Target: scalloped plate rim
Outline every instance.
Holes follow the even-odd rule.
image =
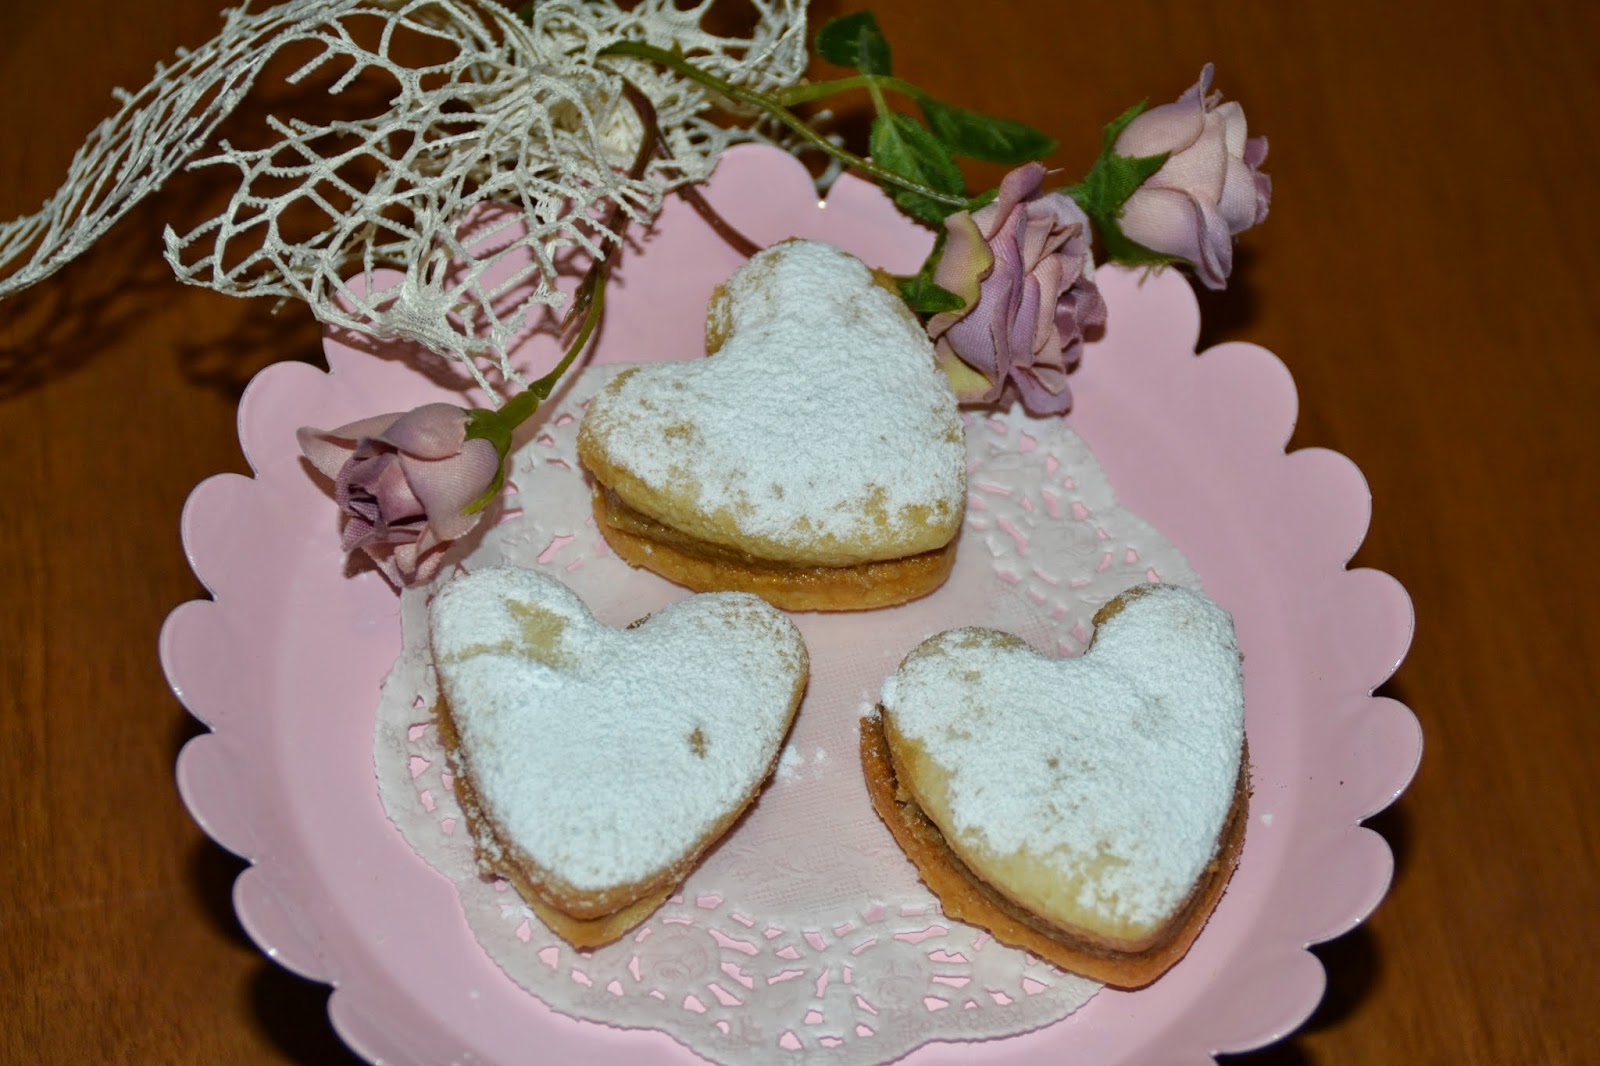
[[[1257,1035],[1242,1038],[1245,1042],[1230,1041],[1205,1049],[1208,1054],[1256,1048],[1283,1038],[1301,1025],[1320,1001],[1325,980],[1320,962],[1309,951],[1310,946],[1342,935],[1365,920],[1381,902],[1392,883],[1394,867],[1391,849],[1381,836],[1374,833],[1389,861],[1383,874],[1369,884],[1360,901],[1348,900],[1337,909],[1349,916],[1338,931],[1323,936],[1307,936],[1300,940],[1297,948],[1315,963],[1319,979],[1315,994],[1307,997],[1306,1004],[1296,1017],[1281,1017],[1265,1026],[1265,1036],[1258,1028]],[[346,984],[360,975],[342,974],[329,956],[321,955],[316,966],[292,966],[296,972],[332,985],[342,1005],[342,1010],[334,1010],[330,1001],[329,1014],[342,1038],[359,1052],[369,1043],[361,1031],[366,1024],[376,1024],[366,998]],[[1415,716],[1405,705],[1393,699],[1374,695],[1375,683],[1360,704],[1362,714],[1381,713],[1389,715],[1399,721],[1403,716],[1409,726],[1404,732],[1409,753],[1406,773],[1385,790],[1389,798],[1370,812],[1352,821],[1346,830],[1362,829],[1362,822],[1383,810],[1399,798],[1414,776],[1420,763],[1422,751],[1422,735],[1420,725]],[[245,421],[251,416],[254,401],[265,391],[277,386],[279,375],[302,375],[302,380],[319,382],[323,387],[343,374],[334,360],[334,369],[324,372],[311,367],[313,374],[307,374],[304,364],[274,364],[258,374],[241,400],[239,414],[241,443],[246,437]],[[275,906],[287,909],[299,909],[300,901],[269,872],[269,868],[281,867],[285,861],[282,855],[258,840],[255,854],[243,855],[253,866],[240,875],[242,879],[253,872],[257,888],[273,892]],[[198,485],[185,509],[183,531],[186,554],[197,575],[213,598],[188,602],[214,603],[221,612],[231,608],[226,583],[200,571],[191,539],[195,534],[191,521],[190,508],[210,478]],[[163,665],[175,693],[183,700],[185,670],[184,649],[163,625],[160,653]],[[1405,638],[1400,647],[1395,649],[1394,664],[1386,676],[1391,676],[1406,656],[1414,630],[1415,619],[1414,605],[1399,581],[1386,572],[1373,570],[1388,580],[1403,601],[1406,617],[1402,627]],[[1264,363],[1283,375],[1294,403],[1287,428],[1282,439],[1286,442],[1293,427],[1298,405],[1298,392],[1285,364],[1275,353],[1247,342],[1230,341],[1216,347],[1242,345],[1267,356],[1270,362]],[[183,800],[204,830],[211,822],[207,809],[210,800],[209,795],[196,795],[191,789],[182,788]],[[1355,543],[1339,567],[1342,574],[1357,573],[1371,568],[1349,570],[1346,566],[1365,539],[1370,521],[1370,493],[1362,476],[1362,485],[1369,510]],[[939,1048],[970,1052],[974,1045],[956,1043],[929,1044],[910,1053],[909,1058],[940,1057]],[[250,934],[264,953],[282,962],[278,951],[252,923],[246,923]],[[257,464],[257,457],[251,455],[250,460],[253,476],[238,476],[247,483],[246,491],[258,492],[264,479]],[[989,1042],[988,1047],[999,1051],[1002,1045],[1033,1038],[1053,1027],[1003,1041]],[[1346,456],[1331,449],[1317,448],[1339,458],[1360,476],[1359,467]],[[767,150],[751,147],[744,147],[728,152],[730,158]],[[190,742],[221,740],[220,731],[214,729]],[[1298,449],[1292,452],[1280,449],[1272,461],[1293,456],[1308,449]],[[1347,831],[1332,838],[1341,844],[1356,834]],[[328,934],[319,927],[315,927],[316,939],[322,939]],[[1143,1054],[1154,1053],[1157,1049],[1147,1041]],[[1060,1024],[1067,1025],[1081,1017],[1081,1013]],[[1374,704],[1383,704],[1383,710],[1378,711]],[[186,605],[180,605],[173,613],[183,610]],[[1196,361],[1204,365],[1204,356]],[[855,181],[847,176],[843,181]]]

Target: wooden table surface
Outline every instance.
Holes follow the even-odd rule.
[[[1423,767],[1401,801],[1371,822],[1395,849],[1397,871],[1390,896],[1359,930],[1316,949],[1329,974],[1324,1005],[1285,1043],[1227,1060],[1257,1066],[1346,1063],[1541,1064],[1600,1061],[1591,1001],[1600,983],[1600,834],[1597,569],[1600,233],[1600,7],[1557,0],[1275,2],[1060,4],[1038,0],[962,6],[895,0],[877,5],[902,74],[968,105],[1014,114],[1063,137],[1053,163],[1080,174],[1094,153],[1098,125],[1136,99],[1175,97],[1208,59],[1270,145],[1275,198],[1269,222],[1245,238],[1234,286],[1202,297],[1206,339],[1258,341],[1287,361],[1302,394],[1294,445],[1335,448],[1361,466],[1374,494],[1372,529],[1353,563],[1393,573],[1415,599],[1417,639],[1387,693],[1413,707],[1427,736]],[[234,406],[249,375],[277,359],[319,360],[319,329],[303,308],[242,301],[178,284],[159,257],[161,226],[189,227],[230,191],[218,174],[187,173],[144,202],[80,260],[0,308],[0,869],[0,1063],[351,1063],[323,1014],[325,991],[270,964],[238,928],[228,890],[242,864],[204,838],[179,802],[171,774],[178,748],[199,730],[167,688],[155,655],[158,626],[172,607],[203,594],[182,556],[177,519],[189,488],[212,472],[245,470],[234,432]],[[58,186],[75,146],[112,107],[110,89],[143,85],[156,62],[217,32],[219,0],[140,5],[61,0],[0,4],[0,218],[31,211]]]

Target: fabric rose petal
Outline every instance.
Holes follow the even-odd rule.
[[[502,456],[490,440],[467,437],[468,411],[450,404],[433,403],[405,412],[377,416],[325,431],[304,426],[297,434],[301,451],[320,472],[334,480],[335,502],[347,517],[341,538],[344,551],[364,550],[391,582],[402,587],[429,581],[438,570],[447,544],[472,530],[482,515],[465,511],[494,486],[500,474]]]
[[[1271,177],[1259,171],[1268,154],[1265,137],[1248,138],[1245,112],[1237,102],[1221,103],[1221,94],[1209,92],[1214,66],[1206,64],[1197,83],[1175,101],[1138,114],[1119,134],[1112,149],[1119,155],[1134,158],[1168,155],[1165,163],[1128,198],[1117,221],[1124,236],[1151,250],[1188,261],[1207,288],[1223,289],[1232,268],[1233,237],[1266,219],[1271,198]]]
[[[1061,413],[1071,406],[1066,373],[1079,361],[1085,328],[1104,324],[1107,308],[1091,277],[1088,217],[1070,197],[1058,192],[1040,194],[1046,168],[1039,162],[1013,169],[1001,182],[996,199],[973,213],[959,212],[946,219],[947,243],[934,274],[935,283],[966,300],[963,310],[935,314],[927,324],[937,355],[961,402],[994,402],[1013,389],[1027,410],[1036,414]]]

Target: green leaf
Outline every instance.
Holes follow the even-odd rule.
[[[967,305],[962,297],[935,284],[925,272],[914,276],[896,278],[902,297],[911,309],[920,314],[931,314],[962,310]]]
[[[1114,218],[1103,222],[1097,221],[1096,225],[1105,259],[1128,265],[1157,266],[1173,265],[1184,262],[1183,258],[1155,251],[1130,239],[1121,231],[1120,226]]]
[[[965,208],[969,212],[974,212],[998,199],[999,188],[995,187],[969,200]]]
[[[499,412],[484,408],[474,408],[467,411],[464,439],[486,439],[494,446],[498,454],[503,458],[509,453],[512,440],[512,428]]]
[[[1152,175],[1162,168],[1169,154],[1136,158],[1119,156],[1109,152],[1098,159],[1082,183],[1073,193],[1090,218],[1113,218],[1119,215],[1128,198]]]
[[[495,477],[482,495],[462,509],[462,514],[469,515],[479,513],[486,509],[502,491],[505,481],[505,466],[503,462],[496,472]]]
[[[1005,164],[1019,164],[1044,157],[1055,149],[1057,142],[1046,134],[1021,122],[987,115],[945,103],[932,97],[918,97],[918,103],[934,134],[956,154],[979,160]]]
[[[874,162],[897,175],[926,186],[938,192],[964,196],[964,178],[949,151],[929,130],[911,117],[901,113],[885,113],[875,119],[870,136],[870,152]],[[931,224],[938,224],[955,209],[918,193],[890,186],[889,190],[899,208],[913,217]]]
[[[865,74],[886,76],[891,74],[891,52],[887,41],[882,34],[871,11],[861,11],[835,18],[826,23],[818,32],[815,39],[815,50],[830,62],[840,66],[858,70]]]
[[[1130,157],[1117,154],[1114,147],[1119,134],[1144,110],[1145,104],[1141,101],[1110,122],[1103,131],[1101,152],[1083,181],[1069,192],[1108,240],[1107,252],[1116,255],[1110,245],[1120,239],[1120,230],[1110,235],[1127,199],[1167,162],[1169,153],[1143,157]],[[1136,255],[1135,249],[1140,247],[1128,242],[1130,254]],[[1123,261],[1144,262],[1149,260],[1134,258]],[[1149,256],[1157,254],[1144,249]]]
[[[1102,133],[1102,154],[1107,153],[1123,131],[1138,115],[1142,113],[1147,105],[1147,101],[1140,101],[1130,107],[1104,127]]]
[[[512,442],[512,427],[499,412],[487,409],[475,408],[468,411],[464,439],[486,439],[494,446],[501,462],[491,483],[482,495],[463,508],[463,515],[479,513],[492,503],[504,486],[506,461]]]
[[[1145,109],[1145,103],[1140,101],[1104,127],[1100,155],[1080,184],[1067,191],[1090,218],[1099,237],[1106,259],[1132,265],[1160,266],[1182,262],[1181,258],[1155,251],[1127,237],[1121,230],[1120,219],[1128,198],[1166,163],[1170,153],[1143,157],[1129,157],[1116,154],[1115,144],[1121,133]]]

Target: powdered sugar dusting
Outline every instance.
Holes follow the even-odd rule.
[[[991,630],[959,629],[940,634],[919,647],[883,687],[882,702],[902,735],[918,743],[950,777],[950,824],[943,829],[1002,857],[1025,851],[1051,865],[1064,878],[1086,877],[1078,903],[1140,925],[1158,925],[1181,903],[1213,856],[1234,795],[1243,738],[1243,693],[1239,654],[1230,616],[1200,593],[1162,584],[1137,595],[1097,630],[1090,652],[1074,659],[1050,659]],[[1103,856],[1112,859],[1090,877],[1087,863]]]
[[[783,748],[775,772],[777,779],[787,781],[794,780],[799,774],[804,763],[804,758],[792,743]]]
[[[928,336],[895,295],[876,284],[863,262],[823,242],[789,241],[761,252],[731,278],[711,310],[713,332],[726,340],[713,358],[645,367],[597,397],[587,416],[614,463],[653,487],[693,487],[700,512],[731,520],[741,537],[803,550],[815,545],[866,540],[883,546],[880,559],[906,554],[901,544],[931,524],[953,528],[965,495],[965,446],[952,392],[934,363]]]
[[[406,649],[386,687],[375,736],[375,764],[385,808],[420,855],[450,880],[481,946],[518,984],[563,1013],[623,1028],[655,1027],[713,1062],[747,1063],[766,1059],[851,1066],[882,1062],[933,1040],[967,1040],[1025,1032],[1057,1019],[1085,1001],[1094,988],[958,922],[940,921],[944,934],[927,935],[939,907],[868,802],[856,753],[860,715],[875,708],[884,679],[929,633],[978,623],[1019,633],[1039,647],[1080,646],[1070,632],[1103,602],[1137,582],[1151,564],[1170,582],[1195,586],[1200,579],[1159,532],[1120,505],[1088,447],[1061,418],[1034,419],[1015,408],[975,422],[967,436],[971,480],[1009,488],[967,519],[950,581],[937,593],[901,607],[858,614],[796,615],[813,661],[807,695],[788,738],[790,773],[780,768],[751,811],[688,875],[679,901],[668,901],[624,941],[580,954],[535,918],[508,885],[484,881],[445,772],[447,761],[435,728],[415,729],[439,697],[426,608],[436,589],[412,588],[402,598]],[[581,417],[593,395],[626,368],[608,364],[587,367],[546,409],[542,432],[512,456],[515,520],[493,526],[461,561],[474,572],[509,564],[541,568],[574,590],[597,617],[618,626],[683,596],[682,590],[611,555],[590,516],[591,495],[576,458]],[[796,1053],[774,1047],[780,1033],[801,1034],[807,1046]],[[1027,535],[1027,553],[994,523],[1000,516]],[[702,1015],[682,1006],[689,991],[709,1009]],[[419,778],[411,775],[412,755],[433,764]],[[1068,513],[1080,501],[1094,520],[1075,521]],[[1017,443],[1024,432],[1038,443],[1024,454]],[[724,900],[716,912],[702,909],[707,895]],[[1140,564],[1125,564],[1127,546],[1137,546]],[[1113,553],[1105,571],[1094,566],[1106,550]],[[1046,492],[1058,497],[1058,513],[1049,513]]]
[[[442,590],[431,607],[431,634],[441,685],[460,736],[462,754],[487,814],[541,867],[582,891],[638,882],[678,861],[748,794],[770,767],[786,732],[793,693],[807,666],[804,645],[789,619],[755,597],[734,593],[695,596],[670,605],[633,630],[616,630],[595,620],[577,596],[553,578],[533,570],[491,568],[456,579]]]

